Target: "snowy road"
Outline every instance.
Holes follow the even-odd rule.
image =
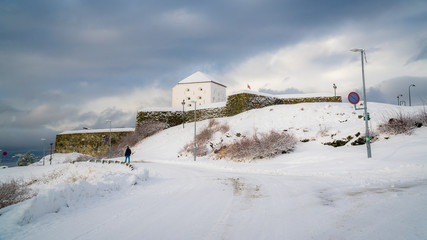
[[[24,226],[11,237],[15,239],[197,239],[422,239],[427,236],[426,223],[427,182],[421,180],[409,182],[383,182],[376,186],[364,187],[332,177],[279,175],[244,173],[236,171],[223,171],[198,166],[157,163],[138,163],[136,167],[150,169],[150,179],[125,190],[86,200],[71,208],[62,209],[58,212],[45,215],[39,219]]]

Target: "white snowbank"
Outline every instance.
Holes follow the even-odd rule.
[[[56,165],[48,166],[41,166],[37,165],[25,167],[12,168],[9,170],[15,170],[15,174],[11,174],[7,177],[3,175],[0,178],[1,182],[6,181],[12,176],[16,177],[25,175],[24,181],[33,182],[30,186],[32,192],[38,194],[34,197],[21,203],[1,209],[0,214],[3,219],[8,218],[7,225],[0,224],[0,233],[5,231],[9,228],[14,228],[14,224],[22,226],[30,223],[47,214],[60,212],[72,208],[79,207],[89,204],[94,204],[97,198],[107,196],[115,192],[126,190],[139,183],[148,179],[149,175],[148,169],[141,167],[132,171],[129,167],[119,164],[103,164],[97,163],[79,162],[72,164],[58,164],[56,161]],[[19,176],[16,170],[21,170]]]

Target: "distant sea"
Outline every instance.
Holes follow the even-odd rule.
[[[40,151],[36,151],[26,150],[28,151],[22,150],[15,150],[7,151],[6,149],[7,154],[8,155],[4,156],[2,154],[4,150],[0,152],[0,166],[17,167],[17,164],[16,164],[20,157],[21,156],[28,152],[29,152],[35,155],[36,156],[36,160],[35,162],[39,161],[44,155],[50,154],[50,152],[46,151],[47,152]]]

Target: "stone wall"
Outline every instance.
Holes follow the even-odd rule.
[[[186,110],[183,117],[183,111],[142,111],[138,112],[137,117],[137,125],[142,124],[146,121],[159,121],[167,123],[169,128],[181,124],[184,122],[194,122],[194,110]],[[207,119],[223,117],[224,115],[224,107],[215,107],[217,108],[196,109],[197,121],[205,120]]]
[[[59,134],[56,136],[55,149],[55,153],[68,153],[77,152],[93,156],[96,156],[100,154],[108,153],[109,149],[109,143],[105,139],[110,137],[110,131],[104,132],[83,132]],[[120,142],[121,139],[132,131],[127,130],[125,131],[119,131],[111,132],[111,142],[112,146]]]
[[[228,96],[225,107],[217,107],[213,108],[197,109],[197,121],[205,120],[206,119],[233,116],[252,109],[262,108],[267,106],[283,104],[312,103],[310,102],[342,102],[341,96],[332,97],[311,97],[289,98],[278,98],[273,96],[253,94],[251,93],[244,92],[236,94]],[[137,125],[142,124],[146,121],[151,120],[165,122],[170,127],[182,124],[184,122],[190,122],[194,121],[194,110],[186,111],[184,117],[182,111],[171,110],[169,111],[165,110],[159,111],[152,110],[154,111],[142,111],[138,112],[136,122],[137,120]]]
[[[262,108],[268,106],[282,104],[282,102],[280,98],[273,97],[269,96],[260,95],[247,93],[241,93],[228,96],[226,105],[225,110],[225,116],[233,116],[243,112],[248,111],[252,109]]]
[[[274,96],[254,94],[246,92],[244,92],[228,96],[225,106],[196,109],[197,121],[215,118],[233,116],[252,109],[262,108],[267,106],[283,104],[291,104],[315,102],[342,102],[341,96],[333,97],[312,97],[290,98],[278,98]],[[99,130],[95,131],[73,131],[61,133],[56,136],[55,153],[66,153],[77,152],[94,156],[107,153],[109,149],[109,144],[105,140],[111,133],[107,130]],[[170,127],[182,124],[184,122],[194,122],[194,110],[186,110],[183,117],[183,111],[176,111],[176,109],[169,110],[160,110],[142,111],[138,112],[136,121],[138,126],[146,121],[158,121],[166,123]],[[111,141],[112,145],[119,143],[122,138],[135,130],[131,129],[115,129],[111,134]]]

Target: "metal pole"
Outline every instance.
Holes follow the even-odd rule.
[[[336,102],[336,91],[337,87],[334,82],[333,86],[334,90],[334,96]]]
[[[41,139],[42,143],[43,153],[43,158],[42,156],[43,160],[43,167],[45,164],[45,158],[44,160],[45,153],[45,144],[44,144],[46,140],[46,139],[43,138]]]
[[[52,163],[52,157],[53,147],[53,143],[50,143],[50,166]]]
[[[194,161],[196,161],[196,124],[197,118],[196,107],[197,103],[196,101],[194,102],[195,106],[195,110],[194,117],[195,115],[194,126]]]
[[[110,123],[110,127],[109,142],[109,159],[111,159],[111,122],[113,121],[109,120],[107,120],[105,121]]]
[[[182,102],[183,110],[183,127],[184,129],[185,117],[185,113],[184,109],[185,101],[184,98]]]
[[[397,105],[400,106],[400,97],[404,95],[401,94],[397,96]]]
[[[411,86],[414,87],[416,86],[413,84],[411,84],[408,89],[409,91],[409,106],[411,106],[411,94],[410,90]]]
[[[194,111],[194,161],[196,161],[196,122],[197,118],[196,111],[197,102],[195,101],[193,101],[195,106]]]
[[[112,142],[111,135],[111,120],[110,123],[110,128],[109,143],[109,157],[111,160],[111,140]]]
[[[365,122],[366,134],[366,138],[367,152],[368,158],[370,158],[372,157],[371,153],[370,138],[369,128],[368,121],[367,102],[366,97],[365,76],[364,71],[364,64],[363,57],[364,59],[365,50],[363,49],[360,50],[361,54],[362,72],[363,85],[364,101],[364,106]]]

